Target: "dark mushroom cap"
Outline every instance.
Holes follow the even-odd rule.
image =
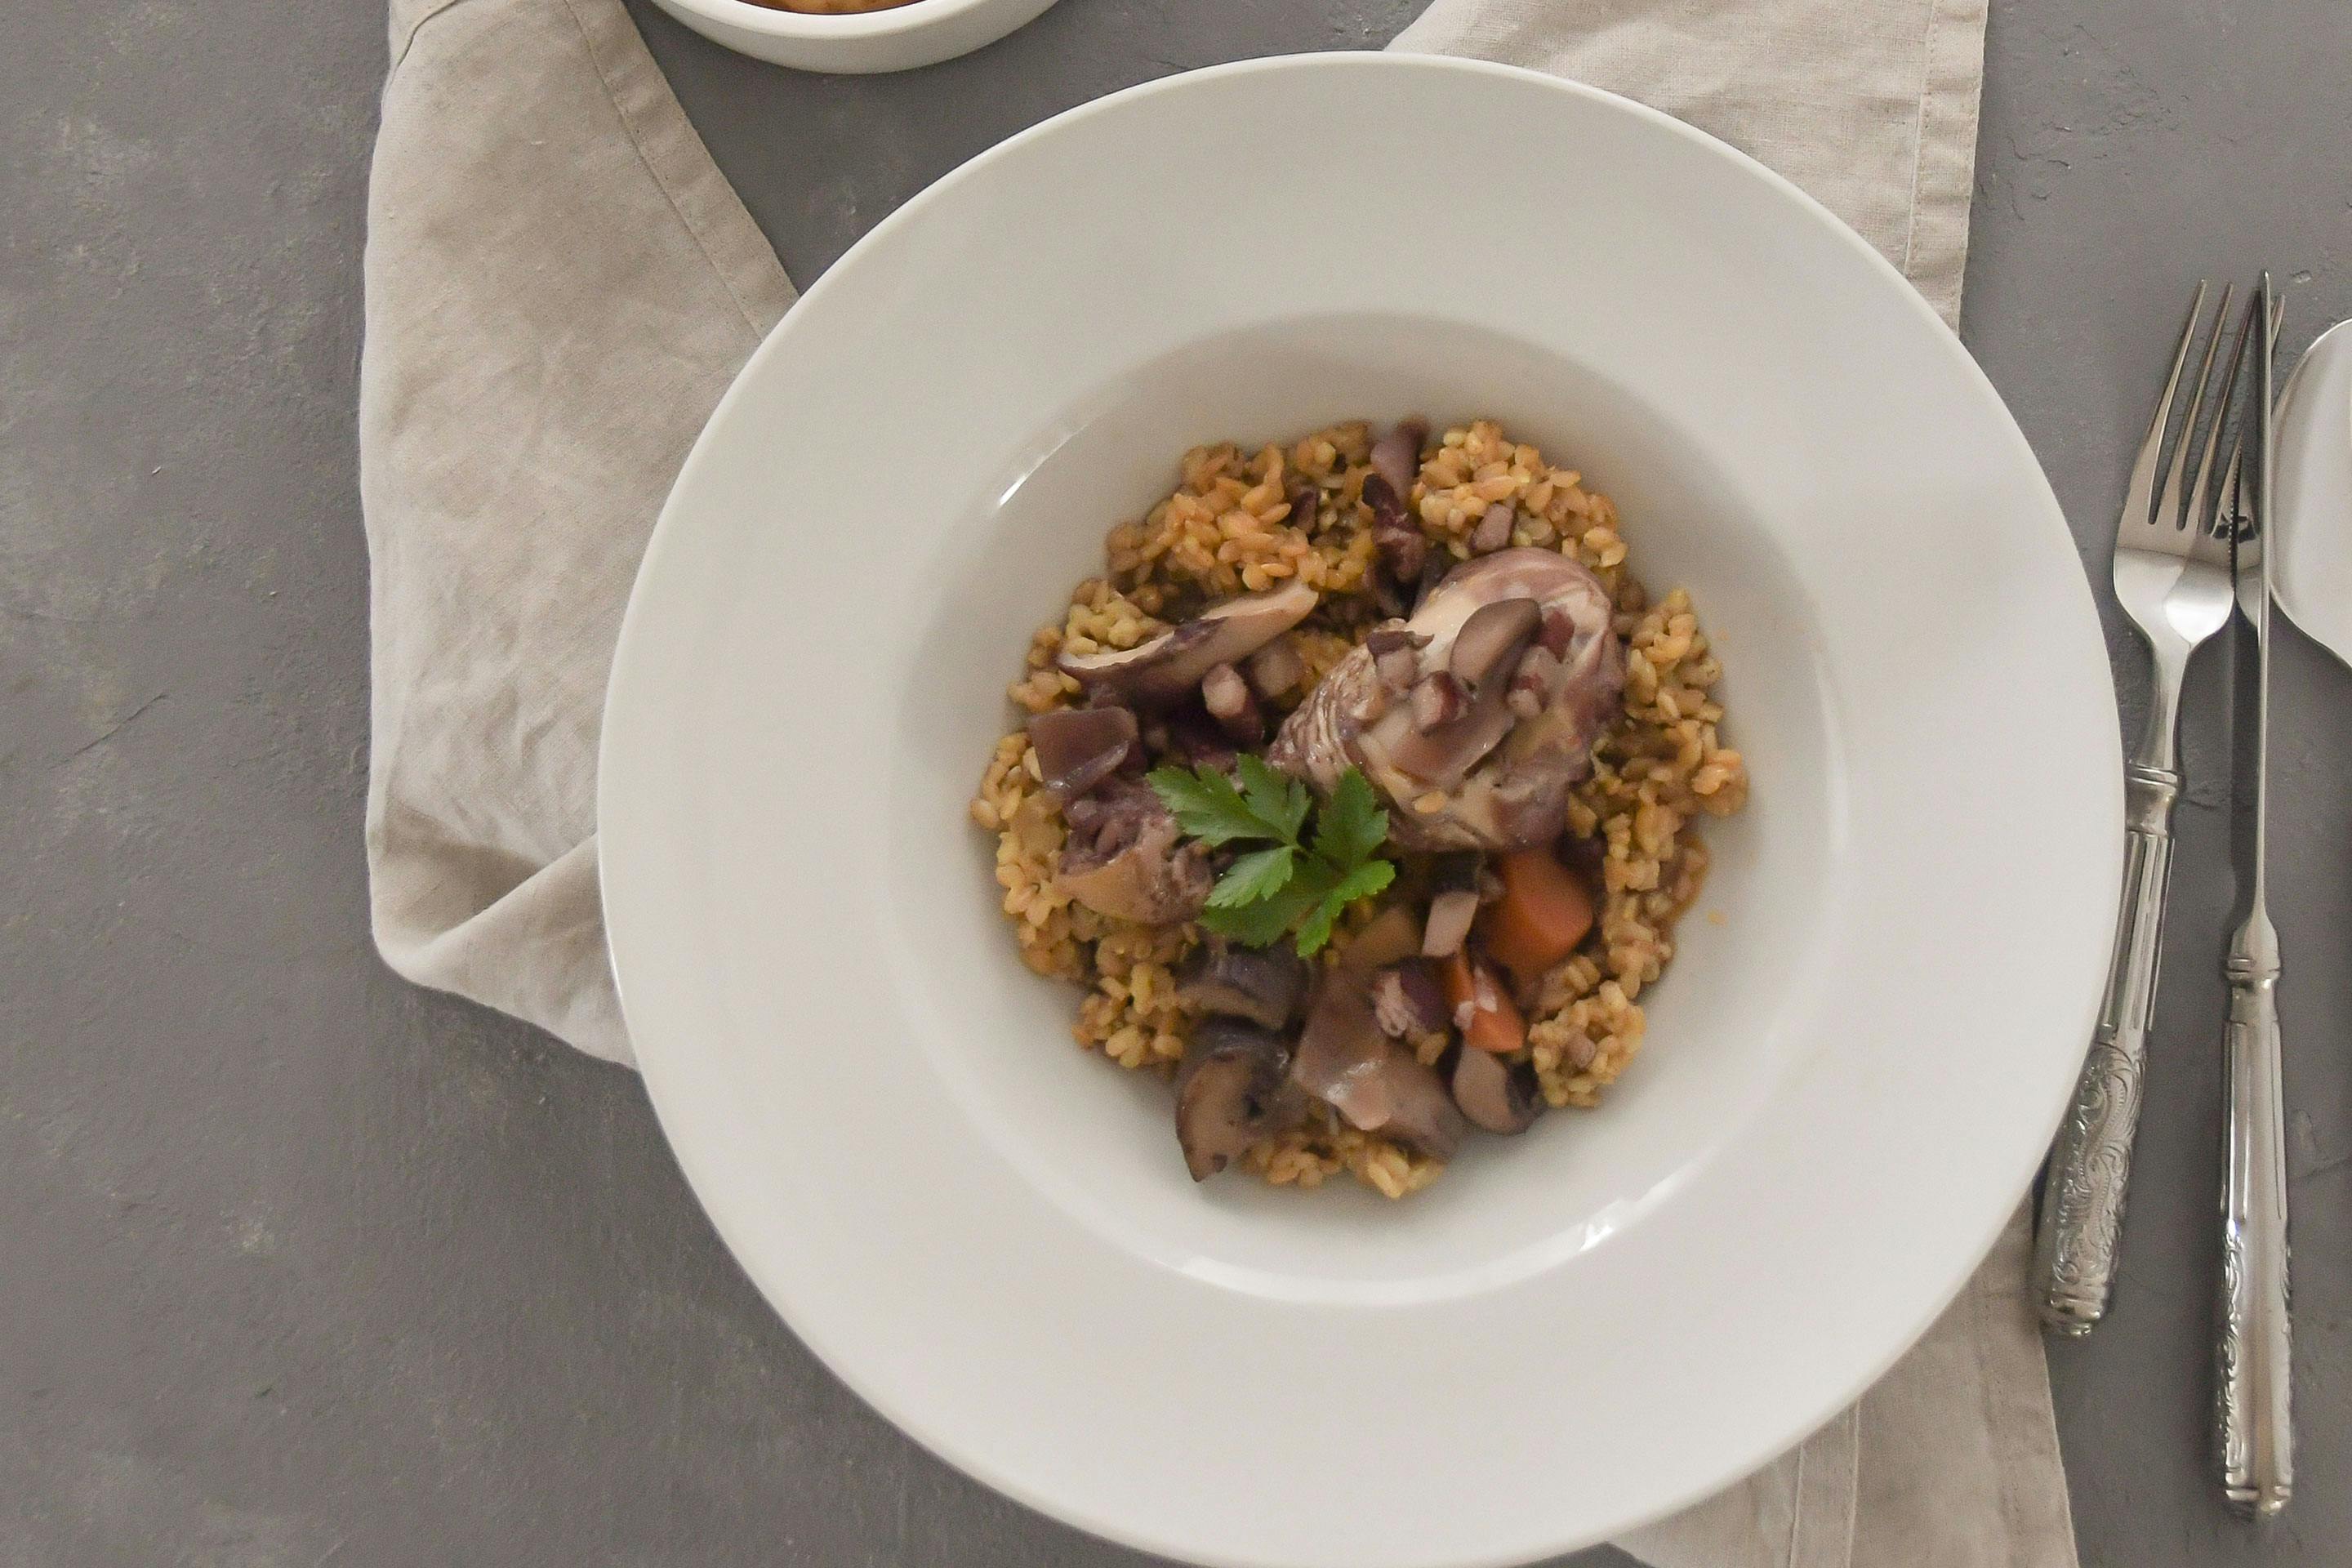
[[[1046,788],[1065,803],[1083,795],[1118,770],[1139,738],[1135,714],[1121,706],[1101,706],[1052,710],[1032,716],[1027,730]]]
[[[1481,605],[1462,623],[1451,647],[1448,663],[1450,672],[1475,691],[1496,679],[1507,680],[1528,645],[1535,640],[1544,622],[1542,607],[1532,596],[1497,599]]]
[[[1179,1001],[1205,1014],[1239,1017],[1273,1030],[1286,1029],[1297,1012],[1307,991],[1308,977],[1306,964],[1288,945],[1257,951],[1213,942],[1198,949],[1179,981],[1176,993]]]
[[[1279,1034],[1236,1019],[1211,1016],[1195,1026],[1175,1081],[1175,1124],[1187,1167],[1195,1181],[1203,1181],[1265,1139],[1298,1124],[1305,1103],[1289,1079],[1292,1048]]]

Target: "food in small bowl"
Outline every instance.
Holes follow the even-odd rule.
[[[1738,810],[1748,790],[1743,758],[1721,741],[1720,668],[1682,590],[1655,599],[1634,574],[1609,499],[1483,418],[1438,434],[1412,420],[1378,434],[1359,421],[1247,453],[1229,444],[1186,453],[1179,488],[1140,521],[1110,531],[1105,575],[1080,583],[1063,618],[1037,631],[1012,697],[1026,721],[999,741],[971,812],[997,838],[996,875],[1023,958],[1034,971],[1085,985],[1074,1033],[1118,1064],[1171,1079],[1178,1148],[1196,1181],[1236,1163],[1274,1184],[1313,1187],[1342,1169],[1392,1199],[1425,1186],[1474,1133],[1517,1135],[1549,1108],[1592,1107],[1643,1043],[1643,990],[1661,978],[1708,863],[1698,824]]]
[[[985,46],[1024,26],[1050,6],[1054,0],[655,0],[685,26],[737,52],[794,68],[832,73],[877,73],[914,68],[949,59]]]
[[[812,15],[831,15],[852,14],[890,9],[914,3],[916,0],[746,0],[751,4],[772,9]]]

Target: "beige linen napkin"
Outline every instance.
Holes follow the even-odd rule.
[[[630,1059],[604,950],[593,858],[593,770],[602,693],[618,621],[652,521],[693,437],[737,367],[795,297],[771,248],[715,168],[616,0],[392,0],[392,58],[371,190],[361,415],[362,496],[373,565],[373,732],[366,833],[375,935],[394,970],[530,1019],[593,1055]],[[1395,47],[1477,55],[1576,77],[1653,103],[1744,147],[1814,194],[1902,268],[1949,321],[1958,318],[1983,47],[1983,0],[1438,0]],[[1624,1542],[1662,1568],[2075,1568],[2042,1349],[2024,1301],[2022,1215],[1943,1321],[1875,1389],[1797,1450],[1727,1491]]]

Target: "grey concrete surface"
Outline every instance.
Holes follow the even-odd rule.
[[[352,440],[363,174],[383,58],[381,7],[239,0],[0,6],[0,1563],[13,1566],[629,1563],[1106,1567],[1139,1561],[995,1499],[899,1438],[818,1368],[729,1263],[677,1175],[635,1081],[506,1021],[393,981],[368,947],[358,833],[365,739],[364,582]],[[2049,466],[2095,575],[2146,396],[2194,275],[2276,266],[2291,300],[2289,346],[2352,308],[2352,12],[2336,0],[1998,0],[1993,19],[1966,334]],[[2278,917],[2287,945],[2303,1484],[2289,1521],[2258,1535],[2216,1505],[2202,1449],[2217,1110],[2218,947],[2228,912],[2219,658],[2199,671],[2160,1032],[2118,1313],[2089,1343],[2053,1354],[2084,1560],[2097,1568],[2336,1568],[2352,1539],[2352,677],[2290,634],[2279,668]],[[1127,82],[1245,53],[1378,44],[1420,0],[1068,0],[1022,36],[965,62],[894,79],[826,81],[751,66],[646,14],[645,30],[722,163],[803,281],[929,179],[1034,119]],[[2141,660],[2109,616],[2126,705],[2144,700]]]

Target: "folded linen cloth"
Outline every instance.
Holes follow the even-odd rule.
[[[617,0],[391,0],[392,58],[371,185],[361,402],[362,489],[372,563],[373,726],[366,836],[375,936],[395,971],[530,1019],[590,1053],[625,1063],[629,1049],[604,950],[593,855],[595,754],[604,679],[624,605],[650,526],[687,448],[731,375],[795,296],[772,251],[709,158]],[[1958,313],[1973,160],[1985,0],[1437,0],[1394,47],[1483,56],[1571,76],[1649,101],[1744,147],[1809,189],[1896,263],[1950,321]],[[1624,1542],[1661,1568],[2075,1568],[2042,1349],[2023,1299],[2023,1214],[1932,1332],[1861,1402],[1757,1477]]]

